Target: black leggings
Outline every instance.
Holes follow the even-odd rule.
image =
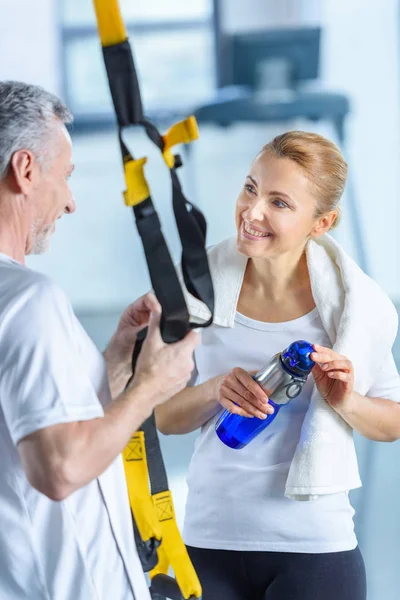
[[[316,554],[272,552],[210,550],[188,547],[189,554],[203,587],[203,600],[366,600],[366,579],[363,558],[358,548],[350,551]]]

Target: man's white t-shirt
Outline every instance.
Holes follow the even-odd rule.
[[[316,553],[336,552],[354,549],[357,543],[353,523],[354,512],[346,493],[321,496],[316,500],[299,502],[284,497],[285,483],[299,438],[304,417],[308,408],[314,383],[310,375],[300,396],[281,409],[273,422],[243,449],[233,450],[223,444],[215,433],[215,425],[221,412],[204,425],[197,440],[188,475],[188,495],[183,536],[186,544],[200,548],[229,550]],[[233,329],[214,325],[202,331],[202,342],[195,350],[197,385],[239,366],[249,371],[261,369],[274,355],[283,350],[291,343],[299,339],[331,347],[317,310],[293,321],[282,323],[267,323],[255,321],[237,313]],[[400,401],[400,379],[392,356],[367,395]]]
[[[104,359],[76,318],[64,293],[46,277],[27,268],[5,255],[0,253],[0,550],[0,598],[10,600],[145,600],[150,598],[145,578],[134,546],[130,512],[122,462],[118,457],[105,473],[61,502],[52,501],[31,487],[24,473],[17,449],[18,442],[32,432],[56,424],[102,418],[104,406],[111,400]]]

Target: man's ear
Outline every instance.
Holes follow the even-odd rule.
[[[17,151],[12,155],[9,168],[9,175],[12,179],[17,193],[28,195],[36,185],[37,179],[39,172],[39,166],[36,158],[30,150],[22,149]]]
[[[310,234],[311,238],[317,238],[321,236],[329,231],[333,225],[337,217],[337,211],[333,210],[323,215],[316,221]]]

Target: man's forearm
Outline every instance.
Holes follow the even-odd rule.
[[[34,433],[20,442],[19,447],[21,458],[30,483],[40,491],[55,500],[62,500],[73,492],[96,478],[107,469],[124,448],[133,434],[151,414],[153,405],[150,389],[145,385],[130,388],[106,407],[104,417],[85,421],[56,425]]]
[[[370,398],[357,393],[353,392],[351,399],[346,404],[346,408],[342,410],[338,409],[338,412],[347,423],[355,430],[363,436],[371,440],[387,442],[394,441],[400,438],[400,404],[392,401],[381,398]]]

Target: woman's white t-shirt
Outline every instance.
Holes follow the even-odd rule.
[[[223,444],[215,434],[215,425],[220,412],[204,425],[197,440],[188,475],[188,492],[184,529],[184,540],[187,545],[209,549],[319,553],[351,550],[357,546],[353,523],[354,511],[350,504],[347,492],[321,496],[316,500],[303,502],[289,499],[284,496],[285,483],[299,438],[304,417],[308,408],[314,383],[310,375],[300,396],[282,408],[274,421],[247,446],[240,450],[233,450]],[[330,343],[316,308],[311,313],[289,322],[279,323],[259,322],[237,313],[234,328],[213,325],[203,331],[201,344],[196,348],[195,355],[197,374],[196,385],[239,366],[250,371],[264,367],[274,354],[281,351],[294,341],[301,339],[331,348]],[[400,401],[400,380],[393,358],[390,359],[367,395]]]

